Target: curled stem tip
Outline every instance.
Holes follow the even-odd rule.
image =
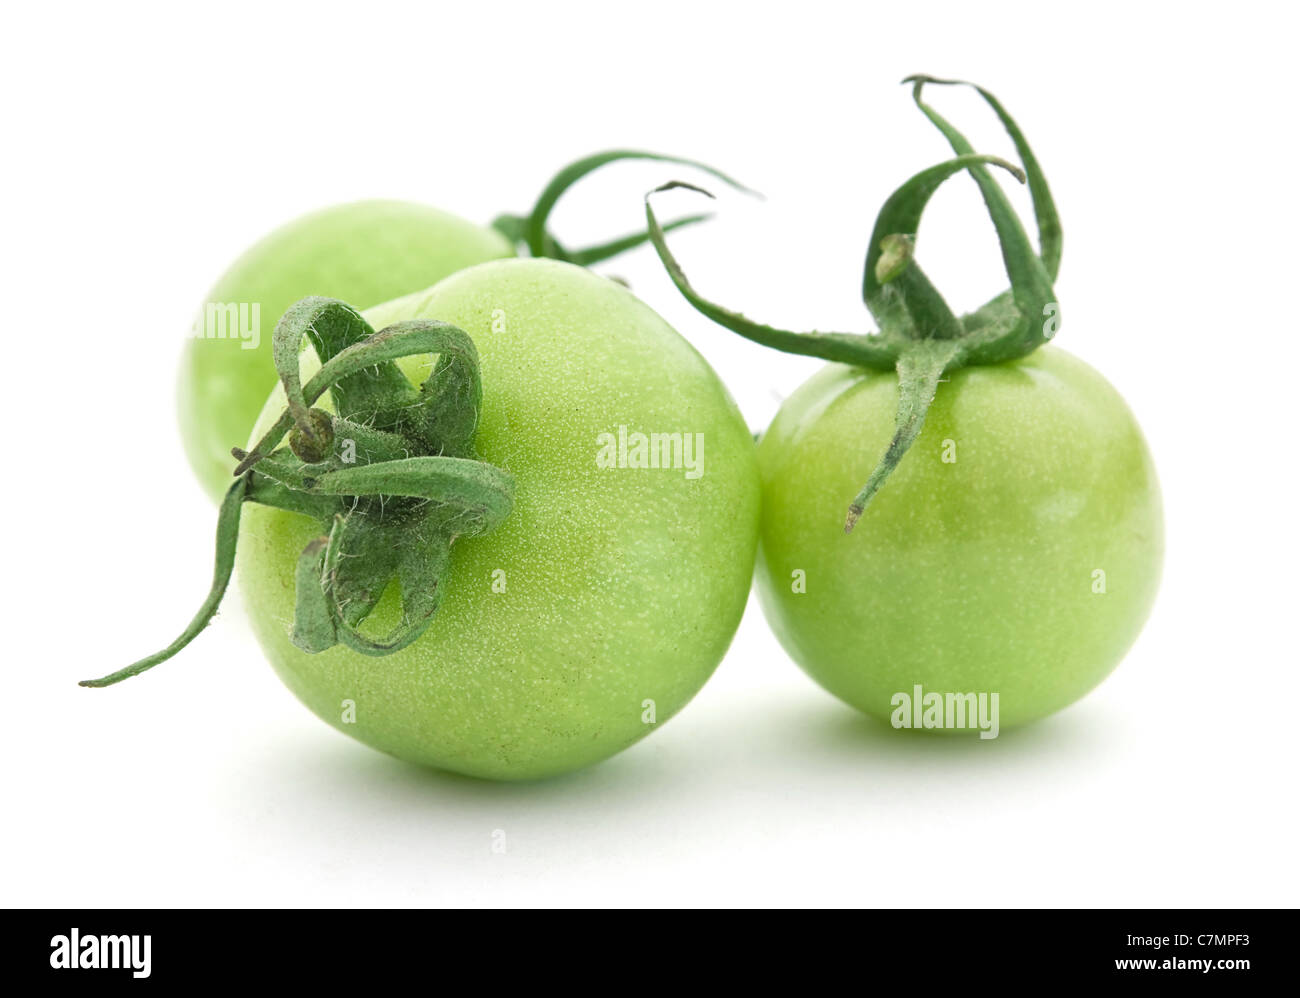
[[[676,189],[689,190],[715,200],[716,196],[712,192],[705,188],[689,182],[676,180],[671,180],[653,189],[645,195],[647,203],[652,195]]]
[[[696,160],[639,150],[617,149],[593,154],[566,166],[545,187],[528,216],[501,215],[492,225],[518,246],[525,247],[532,256],[552,258],[585,266],[589,266],[639,246],[649,240],[646,232],[632,233],[595,245],[576,250],[569,250],[550,234],[548,227],[550,215],[564,194],[574,185],[593,171],[612,163],[624,161],[644,161],[668,163],[690,167],[711,176],[742,192],[755,193],[726,173]],[[707,219],[708,215],[695,215],[673,221],[667,226],[669,230],[699,223]]]

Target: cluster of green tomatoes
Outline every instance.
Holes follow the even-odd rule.
[[[1020,128],[991,93],[977,88],[1012,136],[1020,164],[981,155],[921,97],[929,78],[913,78],[915,101],[951,144],[953,157],[908,179],[883,205],[867,250],[862,293],[877,333],[793,332],[760,324],[700,296],[669,252],[666,233],[698,216],[661,227],[646,196],[646,231],[583,250],[568,250],[549,233],[546,219],[563,191],[595,168],[632,157],[689,166],[734,183],[703,164],[628,150],[575,162],[549,185],[530,216],[504,216],[485,228],[424,205],[377,200],[337,206],[294,221],[256,244],[218,280],[185,354],[180,385],[181,422],[191,464],[220,506],[214,586],[198,616],[169,648],[87,686],[112,685],[177,653],[210,621],[232,576],[238,577],[255,633],[284,684],[321,719],[374,748],[429,766],[495,779],[539,778],[592,764],[630,746],[680,710],[705,683],[730,645],[755,575],[764,615],[789,655],[831,694],[897,728],[900,693],[996,694],[1003,728],[1034,721],[1075,701],[1108,675],[1138,635],[1155,597],[1163,546],[1159,489],[1144,439],[1124,401],[1097,371],[1048,343],[1060,322],[1053,290],[1062,242],[1053,198]],[[679,290],[706,317],[766,347],[823,358],[828,365],[795,392],[756,442],[717,372],[645,302],[588,266],[650,240]],[[975,179],[998,235],[1011,288],[969,315],[955,316],[915,260],[916,231],[929,196],[954,175]],[[1030,185],[1039,243],[1031,246],[995,175],[1002,172]]]

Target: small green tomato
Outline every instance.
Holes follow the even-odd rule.
[[[183,647],[211,618],[235,563],[254,629],[273,667],[292,692],[326,723],[379,750],[428,766],[493,779],[529,779],[567,772],[611,756],[655,730],[694,697],[720,661],[742,616],[753,570],[759,515],[757,460],[752,436],[725,388],[697,352],[627,289],[580,267],[549,260],[508,260],[471,267],[422,292],[359,313],[336,301],[309,298],[285,312],[272,344],[282,383],[267,402],[221,509],[214,592],[187,631],[167,649],[92,685],[108,685],[148,669]],[[312,345],[299,364],[298,344],[305,335]]]
[[[827,690],[861,710],[889,722],[898,711],[895,696],[921,686],[925,693],[997,692],[1002,728],[1041,718],[1081,698],[1115,667],[1139,633],[1154,601],[1162,556],[1162,515],[1158,483],[1142,434],[1123,400],[1097,371],[1060,349],[1047,346],[1015,362],[954,370],[940,386],[917,439],[848,537],[843,530],[843,507],[889,442],[898,402],[898,379],[887,373],[840,365],[827,366],[786,400],[759,445],[763,509],[757,586],[764,612],[789,655]]]
[[[910,178],[884,204],[871,239],[863,285],[864,300],[880,325],[879,334],[797,333],[761,325],[709,302],[696,293],[669,252],[646,200],[655,245],[679,289],[704,314],[763,345],[833,361],[786,400],[759,445],[764,496],[757,587],[767,619],[792,658],[827,690],[861,710],[900,728],[980,729],[983,736],[1046,716],[1084,696],[1116,666],[1139,633],[1154,602],[1163,554],[1163,524],[1158,483],[1142,434],[1120,395],[1091,367],[1046,343],[1060,323],[1053,285],[1061,254],[1061,228],[1047,184],[1020,130],[993,95],[980,89],[1012,137],[1025,169],[974,152],[961,134],[920,99],[924,84],[956,82],[913,77],[915,101],[946,137],[958,156]],[[916,235],[927,200],[947,178],[967,172],[978,182],[1001,242],[1012,289],[967,316],[954,315],[915,261]],[[1036,255],[988,165],[1002,167],[1030,184],[1042,253]]]

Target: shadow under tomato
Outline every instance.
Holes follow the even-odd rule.
[[[371,796],[379,793],[391,799],[408,798],[446,806],[528,802],[569,803],[597,798],[613,803],[624,796],[633,802],[655,787],[672,782],[675,763],[648,746],[637,746],[604,762],[573,772],[539,779],[507,781],[490,780],[422,766],[386,754],[350,740],[326,734],[309,757],[299,750],[272,753],[277,761],[260,774],[260,779],[298,786],[327,784],[333,794]]]

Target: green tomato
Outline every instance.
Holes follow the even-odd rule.
[[[363,309],[428,286],[472,264],[515,255],[512,243],[501,234],[425,205],[396,201],[370,200],[334,206],[302,217],[270,233],[241,256],[210,290],[183,355],[178,388],[180,420],[186,453],[205,490],[216,500],[228,489],[232,467],[231,447],[245,440],[277,378],[271,356],[271,334],[280,316],[293,303],[312,294],[336,298]]]
[[[1033,721],[1070,704],[1088,692],[1115,667],[1138,634],[1154,602],[1164,547],[1158,482],[1143,436],[1121,397],[1097,371],[1057,347],[1045,347],[1013,363],[955,369],[939,387],[921,433],[849,536],[844,531],[844,509],[891,441],[898,402],[898,379],[892,373],[839,365],[825,367],[786,401],[758,447],[764,497],[757,588],[768,620],[792,658],[828,692],[887,722],[896,714],[896,693],[998,693],[1001,727]]]
[[[471,267],[424,291],[372,309],[365,316],[376,330],[404,319],[435,318],[457,325],[474,339],[480,358],[484,398],[475,446],[481,458],[514,474],[514,509],[493,533],[456,542],[440,610],[426,633],[411,645],[385,657],[368,657],[341,646],[308,655],[289,642],[298,557],[321,525],[301,515],[250,503],[242,514],[237,571],[255,631],[280,679],[325,722],[377,749],[429,766],[495,779],[541,778],[596,762],[626,748],[672,716],[700,689],[724,654],[744,609],[758,537],[759,491],[755,446],[735,405],[709,365],[654,312],[619,285],[573,265],[544,260],[512,260]],[[637,434],[682,434],[676,467],[638,467]],[[396,593],[388,592],[365,626],[381,634],[398,621]],[[285,408],[283,392],[277,388],[252,435],[255,441]],[[428,375],[430,357],[399,362],[414,384]]]

